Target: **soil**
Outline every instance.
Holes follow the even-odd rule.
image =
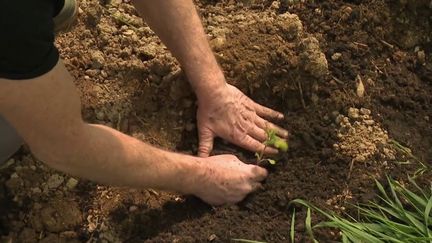
[[[262,189],[237,205],[213,208],[195,198],[147,189],[116,188],[99,185],[54,171],[35,159],[24,149],[0,168],[0,240],[7,242],[227,242],[235,238],[275,242],[288,242],[293,206],[288,203],[295,198],[303,198],[321,207],[341,213],[350,212],[351,205],[376,198],[374,178],[384,182],[386,174],[403,181],[419,167],[409,156],[395,146],[393,140],[408,148],[424,163],[432,166],[432,111],[431,107],[432,87],[432,12],[429,1],[338,1],[280,1],[251,0],[233,1],[207,1],[196,2],[211,44],[228,80],[256,101],[284,113],[287,119],[279,124],[290,131],[289,152],[279,157]],[[83,116],[89,122],[107,125],[156,146],[194,155],[197,149],[196,116],[195,98],[178,64],[161,42],[139,17],[129,1],[115,0],[109,1],[81,0],[78,22],[72,31],[58,35],[57,44],[67,68],[74,76],[82,98]],[[218,140],[214,153],[233,153],[245,161],[254,162],[253,154]],[[305,209],[297,207],[296,242],[309,241],[304,229]],[[320,230],[315,237],[324,242],[338,241],[338,232]],[[431,173],[427,172],[418,179],[428,184]],[[313,222],[323,219],[314,213]]]

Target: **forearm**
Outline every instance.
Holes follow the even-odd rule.
[[[216,92],[221,89],[225,88],[225,81],[224,76],[216,60],[208,43],[207,38],[196,10],[191,0],[166,0],[162,1],[156,0],[134,0],[133,2],[139,13],[167,46],[182,65],[199,99],[204,95],[208,96],[210,92]]]
[[[73,175],[112,185],[124,185],[143,188],[151,187],[187,193],[192,193],[190,188],[194,179],[199,177],[201,173],[201,164],[198,158],[162,151],[126,135],[104,126],[85,124],[81,118],[81,107],[78,94],[75,89],[72,78],[60,61],[54,69],[45,75],[32,80],[12,81],[0,79],[0,113],[15,127],[37,157],[52,167]]]
[[[184,193],[193,193],[192,185],[196,184],[196,178],[203,173],[202,165],[199,158],[165,151],[151,146],[108,127],[99,125],[84,124],[78,131],[76,136],[67,138],[60,141],[47,141],[46,146],[38,146],[33,152],[52,167],[70,174],[101,183],[118,186],[128,186],[138,188],[151,188],[169,190]]]

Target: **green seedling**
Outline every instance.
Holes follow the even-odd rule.
[[[257,164],[261,164],[265,162],[267,162],[272,165],[276,165],[276,161],[272,159],[267,158],[263,158],[264,154],[264,150],[269,146],[271,146],[283,152],[287,152],[288,148],[288,144],[287,141],[281,138],[276,135],[276,131],[272,129],[266,129],[267,139],[263,144],[265,145],[264,149],[259,153],[254,154],[257,158]]]

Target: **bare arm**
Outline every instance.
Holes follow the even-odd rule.
[[[80,103],[76,90],[71,77],[60,61],[53,70],[42,76],[31,80],[15,81],[0,79],[0,113],[14,126],[29,145],[32,152],[40,159],[52,167],[67,173],[105,184],[143,188],[150,187],[197,195],[209,203],[219,204],[228,202],[232,203],[241,200],[248,193],[253,190],[254,185],[266,177],[266,171],[251,165],[245,165],[233,156],[217,157],[211,157],[207,160],[185,155],[163,151],[105,126],[88,124],[82,121]],[[227,161],[225,165],[220,160]]]
[[[145,20],[167,46],[183,67],[199,99],[206,99],[210,96],[216,96],[222,92],[226,85],[224,76],[218,65],[210,47],[199,17],[191,0],[167,0],[163,1],[155,0],[133,0],[134,5]]]
[[[197,116],[199,135],[199,155],[204,157],[209,156],[213,146],[214,137],[218,136],[254,152],[265,150],[268,153],[278,153],[275,149],[263,146],[262,142],[266,140],[266,129],[274,129],[279,136],[287,138],[289,133],[264,119],[283,119],[283,114],[260,105],[251,100],[236,88],[227,84],[222,71],[218,65],[210,47],[202,25],[192,0],[133,0],[134,5],[149,25],[167,46],[182,65],[198,98],[198,111]]]

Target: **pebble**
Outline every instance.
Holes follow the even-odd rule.
[[[371,110],[365,108],[361,108],[360,111],[361,114],[364,115],[370,115],[371,114]]]
[[[99,75],[100,71],[101,70],[95,69],[89,69],[85,71],[85,74],[91,77],[95,77]]]
[[[352,107],[348,109],[348,117],[354,119],[360,118],[359,117],[359,109],[355,108],[352,108]]]
[[[213,39],[210,42],[210,44],[215,51],[219,51],[222,50],[226,42],[226,38],[224,37],[217,37]]]
[[[92,51],[90,55],[91,55],[92,65],[93,68],[95,69],[99,69],[103,67],[105,62],[104,54],[100,51],[96,50],[97,51]]]
[[[78,180],[74,178],[71,178],[67,181],[66,186],[69,190],[70,190],[74,189],[77,185],[78,184]]]
[[[280,2],[276,1],[273,1],[270,7],[271,9],[278,10],[280,7]]]
[[[138,210],[138,207],[134,205],[133,205],[129,207],[129,212],[134,212]]]
[[[336,124],[340,124],[342,121],[344,117],[344,116],[339,114],[338,116],[337,114],[337,117],[335,119]]]
[[[362,121],[365,122],[363,123],[369,126],[376,124],[375,123],[375,121],[373,120],[366,120]]]
[[[54,189],[59,187],[64,181],[64,177],[57,174],[53,174],[48,180],[46,184],[49,190],[50,189]]]
[[[342,54],[337,52],[335,53],[331,56],[331,58],[334,62],[335,61],[339,60],[341,58]]]
[[[418,51],[417,54],[417,56],[419,63],[423,65],[424,63],[425,65],[426,60],[426,56],[424,51]]]
[[[208,241],[211,242],[217,239],[217,236],[215,234],[211,234],[208,238]]]

